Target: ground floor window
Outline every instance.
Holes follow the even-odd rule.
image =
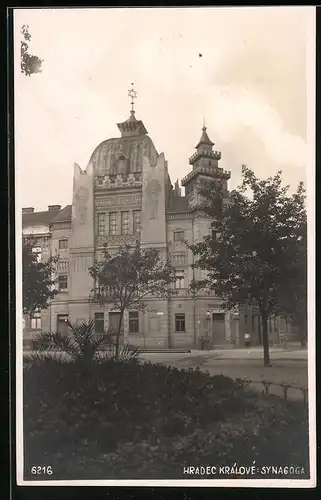
[[[225,322],[225,314],[223,313],[214,313],[213,312],[212,317],[213,322]]]
[[[67,335],[69,333],[68,320],[68,315],[64,314],[60,314],[58,315],[57,316],[57,332],[63,334]]]
[[[120,319],[121,317],[121,313],[119,312],[109,312],[109,327],[110,331],[114,333],[118,332]],[[122,318],[120,330],[121,334],[122,334],[124,330],[123,325],[123,316]]]
[[[129,333],[139,333],[139,315],[138,311],[130,311],[129,314]]]
[[[41,318],[40,313],[35,313],[31,318],[31,329],[41,330]]]
[[[94,314],[95,328],[95,333],[99,333],[99,334],[103,333],[105,328],[104,323],[104,314],[103,312],[99,312]]]
[[[175,314],[175,331],[178,332],[185,332],[185,314],[183,313],[177,313],[179,314]]]

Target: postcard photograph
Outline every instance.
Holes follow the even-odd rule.
[[[16,464],[18,485],[96,485],[297,487],[310,488],[316,485],[314,252],[315,116],[315,11],[314,7],[148,8],[89,8],[13,8],[15,231],[16,273]]]

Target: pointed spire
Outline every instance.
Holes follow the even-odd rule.
[[[177,179],[175,183],[174,190],[175,195],[177,196],[181,196],[181,189],[179,185],[179,180]]]
[[[207,132],[207,128],[205,125],[205,119],[203,119],[203,124],[204,122],[202,129],[202,134],[199,143],[197,144],[196,149],[197,149],[203,145],[206,145],[211,147],[215,144],[209,139]]]

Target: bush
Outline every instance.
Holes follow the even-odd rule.
[[[233,459],[265,457],[269,458],[278,456],[281,439],[292,439],[292,447],[284,446],[285,457],[301,459],[306,455],[296,436],[305,432],[307,419],[304,405],[285,405],[273,399],[265,401],[257,394],[244,387],[241,381],[235,381],[223,376],[214,376],[198,371],[177,369],[149,363],[139,364],[134,360],[124,363],[113,361],[92,365],[86,373],[75,362],[65,363],[48,359],[29,366],[24,375],[24,424],[26,469],[30,470],[31,464],[50,462],[56,470],[55,478],[61,474],[61,478],[144,477],[182,477],[183,465],[208,462],[213,463],[229,458],[233,449]]]
[[[200,340],[200,347],[202,351],[210,351],[212,349],[212,345],[209,339],[204,337],[201,337]]]

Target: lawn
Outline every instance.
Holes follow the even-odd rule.
[[[229,466],[235,463],[244,466],[286,465],[300,468],[301,473],[292,478],[308,478],[308,439],[307,406],[300,402],[285,402],[275,397],[264,397],[240,383],[222,375],[210,375],[201,371],[183,370],[149,363],[139,364],[135,362],[119,363],[112,361],[94,364],[85,370],[75,363],[58,363],[53,359],[24,369],[24,401],[25,479],[45,479],[31,475],[31,466],[39,464],[52,466],[53,474],[48,479],[184,479],[184,468],[191,466]]]

